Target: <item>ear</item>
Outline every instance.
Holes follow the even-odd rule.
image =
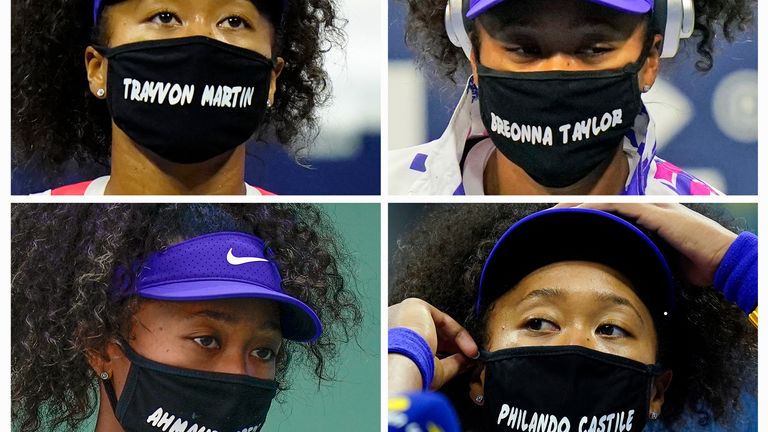
[[[107,59],[92,46],[88,46],[85,51],[85,63],[88,81],[90,90],[93,95],[101,99],[106,98],[107,72]]]
[[[479,405],[484,405],[484,366],[478,364],[472,369],[469,381],[469,397],[474,404]]]
[[[671,382],[673,375],[672,370],[667,370],[655,378],[652,387],[652,394],[649,408],[650,411],[647,415],[651,412],[660,413],[664,402],[665,393]]]
[[[639,85],[641,89],[648,87],[648,88],[652,87],[658,75],[660,63],[660,51],[661,43],[663,39],[662,35],[658,34],[654,36],[654,39],[652,45],[648,53],[645,63],[639,73]]]
[[[274,99],[274,95],[276,91],[276,84],[277,80],[281,73],[285,65],[285,60],[281,57],[277,57],[275,60],[275,66],[272,71],[268,98],[269,106],[273,105]]]
[[[121,365],[126,361],[124,353],[120,346],[117,342],[111,341],[100,351],[93,349],[87,349],[85,353],[88,363],[98,376],[105,372],[109,375],[110,379],[112,377],[116,369],[120,369],[125,365]]]
[[[479,86],[477,66],[479,55],[473,47],[470,52],[470,56],[469,59],[473,78],[473,82],[474,82],[476,86]]]

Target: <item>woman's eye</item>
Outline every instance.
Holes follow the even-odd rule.
[[[236,29],[241,28],[246,28],[250,27],[246,21],[242,18],[238,16],[230,16],[225,19],[222,23],[225,27],[234,28]]]
[[[270,361],[274,359],[275,357],[275,353],[273,350],[266,348],[260,348],[252,351],[252,355],[257,358],[264,361]]]
[[[558,327],[553,323],[544,319],[534,318],[527,321],[526,325],[529,330],[536,331],[543,331],[547,332],[552,331],[557,331]]]
[[[580,51],[581,54],[589,56],[599,56],[607,53],[613,50],[612,48],[603,46],[590,46]]]
[[[194,338],[194,341],[204,348],[211,349],[216,349],[220,348],[218,341],[214,337],[206,336],[198,337]]]
[[[597,334],[609,337],[626,337],[630,334],[620,327],[615,325],[608,324],[604,324],[597,328]]]
[[[171,12],[163,11],[165,12],[160,12],[151,17],[151,22],[158,24],[168,25],[173,24],[180,24],[180,21],[176,15]]]
[[[530,46],[522,47],[524,46],[510,46],[506,48],[508,52],[518,56],[525,57],[532,57],[536,56],[540,54],[540,50],[538,48]]]

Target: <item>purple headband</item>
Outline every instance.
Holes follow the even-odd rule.
[[[96,25],[98,21],[98,17],[101,10],[101,7],[104,2],[103,0],[94,0],[93,5],[93,24]],[[287,8],[288,0],[282,0],[282,4],[281,17],[283,13]],[[281,23],[284,20],[280,19]]]
[[[136,282],[133,286],[117,285],[114,293],[117,298],[123,298],[133,294],[143,298],[171,301],[212,300],[235,298],[256,298],[273,300],[279,303],[282,333],[286,339],[303,342],[316,340],[322,334],[322,326],[316,313],[306,304],[284,292],[281,283],[281,277],[277,266],[271,259],[271,252],[266,249],[262,240],[252,235],[238,232],[219,232],[193,238],[171,246],[153,254],[144,261]]]
[[[647,13],[653,9],[654,0],[588,0],[595,3],[618,10],[630,13],[641,14]],[[469,8],[466,17],[470,19],[475,18],[492,7],[505,1],[506,0],[469,0]]]

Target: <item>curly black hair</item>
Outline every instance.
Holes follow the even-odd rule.
[[[228,231],[246,232],[262,238],[273,253],[281,274],[284,291],[310,305],[325,327],[319,340],[310,344],[285,341],[277,360],[277,377],[281,391],[288,388],[286,373],[291,360],[312,369],[319,382],[335,379],[333,361],[341,346],[355,337],[362,319],[358,296],[349,277],[351,261],[323,212],[311,205],[265,204],[16,204],[12,210],[12,276],[11,299],[12,345],[11,349],[13,418],[22,431],[38,431],[41,426],[74,425],[92,415],[94,407],[93,392],[98,379],[86,359],[86,349],[102,354],[108,341],[118,338],[127,339],[131,317],[141,301],[135,296],[119,302],[111,301],[110,291],[116,269],[125,268],[153,252],[186,239],[213,232]]]
[[[416,52],[417,64],[427,71],[454,82],[464,80],[469,74],[469,62],[462,50],[451,43],[445,30],[444,17],[447,0],[403,0],[407,2],[408,10],[405,35],[405,43]],[[696,63],[696,68],[704,73],[713,67],[713,46],[716,35],[720,33],[731,43],[739,31],[743,31],[753,22],[756,0],[693,0],[696,13],[694,32],[690,40],[696,41],[696,50],[700,58]]]
[[[104,19],[100,19],[97,28],[93,24],[93,0],[12,0],[12,43],[11,52],[12,74],[12,167],[42,171],[49,181],[57,181],[66,168],[65,163],[73,161],[87,171],[95,166],[103,170],[109,165],[111,122],[105,101],[94,97],[89,90],[84,63],[84,50],[89,45],[108,46],[103,27]],[[276,139],[297,151],[312,142],[318,133],[317,109],[330,100],[331,84],[324,66],[324,53],[345,43],[344,20],[338,16],[336,0],[289,0],[281,23],[279,14],[269,10],[278,2],[252,0],[273,24],[276,34],[273,55],[283,57],[285,65],[278,79],[273,106],[267,112],[262,128],[256,137],[265,140]]]
[[[681,425],[692,413],[702,427],[714,421],[724,425],[735,419],[734,412],[738,412],[742,391],[755,392],[757,365],[757,331],[748,321],[743,312],[713,289],[688,285],[677,269],[673,269],[677,287],[676,310],[670,322],[659,329],[659,362],[675,374],[666,395],[660,420],[669,426]],[[463,204],[434,206],[412,227],[409,234],[399,239],[390,268],[390,305],[412,297],[426,301],[460,322],[481,345],[485,341],[487,313],[478,316],[473,312],[479,278],[484,262],[498,238],[513,224],[525,216],[551,206],[530,204]],[[480,408],[471,402],[467,395],[469,377],[465,373],[441,389],[452,401],[466,430],[480,430]],[[742,227],[719,206],[692,206],[694,210],[716,220],[734,232],[742,231]]]

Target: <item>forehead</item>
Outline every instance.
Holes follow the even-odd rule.
[[[278,0],[274,1],[266,0],[93,0],[94,7],[98,6],[100,11],[107,6],[120,6],[119,11],[134,11],[138,8],[161,8],[166,7],[183,8],[187,10],[205,10],[223,7],[242,7],[256,10],[260,13],[265,15],[273,24],[278,20],[281,15],[284,8],[285,0]]]
[[[599,303],[612,304],[624,303],[629,304],[650,319],[650,313],[645,305],[638,296],[629,280],[625,276],[613,269],[604,265],[585,261],[564,261],[542,267],[532,272],[504,294],[495,302],[496,306],[491,315],[497,315],[498,305],[503,309],[507,307],[514,307],[534,297],[547,300],[553,303],[561,302],[568,305],[572,312],[578,313],[580,308],[585,311],[601,307]]]
[[[244,298],[240,299],[230,299],[195,301],[177,301],[143,300],[140,304],[135,316],[142,322],[152,322],[174,324],[180,324],[195,319],[207,319],[233,325],[237,325],[268,330],[279,330],[279,307],[276,302],[264,299]]]
[[[491,33],[509,28],[531,28],[559,32],[587,27],[605,26],[614,30],[632,32],[644,19],[644,15],[632,14],[620,11],[585,0],[515,0],[504,2],[492,8],[477,18],[483,27]]]

